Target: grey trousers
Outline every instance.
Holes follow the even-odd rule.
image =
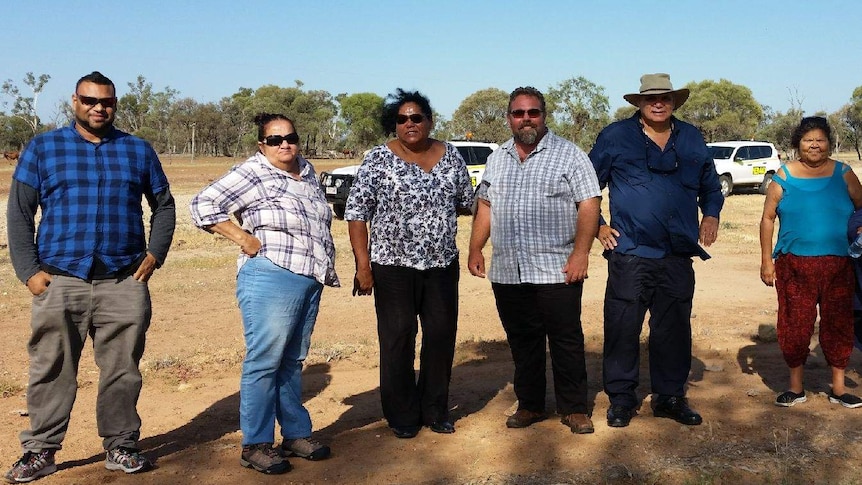
[[[87,335],[91,336],[95,361],[100,370],[96,414],[98,431],[106,451],[121,446],[135,448],[140,435],[141,420],[135,407],[143,384],[138,365],[144,351],[145,337],[151,318],[151,301],[147,284],[137,281],[130,276],[123,279],[85,281],[74,277],[54,276],[51,284],[43,294],[33,297],[31,322],[32,334],[28,344],[30,366],[27,402],[31,428],[22,432],[20,438],[23,450],[60,449],[68,427],[71,411],[76,397],[78,364]]]

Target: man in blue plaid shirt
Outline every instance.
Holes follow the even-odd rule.
[[[490,237],[493,248],[491,266],[487,276],[491,281],[500,318],[508,339],[515,365],[514,388],[519,404],[517,412],[506,421],[507,428],[524,428],[545,418],[545,364],[546,344],[550,350],[556,399],[556,410],[562,421],[574,433],[582,434],[594,432],[588,403],[584,340],[580,318],[583,283],[588,275],[589,254],[599,219],[600,191],[596,174],[586,154],[573,143],[554,134],[545,126],[546,110],[543,94],[533,87],[521,87],[511,93],[506,117],[514,136],[489,156],[482,182],[477,189],[477,207],[471,234],[468,267],[473,276],[485,277],[485,261],[481,250]]]
[[[31,427],[20,434],[24,454],[4,476],[9,482],[28,482],[57,471],[53,453],[62,447],[77,389],[77,366],[88,333],[92,337],[95,360],[100,369],[96,415],[98,431],[106,451],[106,468],[131,473],[149,468],[149,461],[137,449],[141,422],[135,407],[143,384],[138,365],[144,351],[145,335],[151,319],[151,303],[147,282],[155,269],[164,263],[175,227],[175,204],[157,154],[146,141],[113,128],[117,100],[114,83],[97,71],[79,79],[71,102],[75,119],[69,126],[35,136],[22,153],[11,184],[7,213],[10,257],[17,276],[33,294],[31,323],[32,333],[28,346],[31,361],[27,401]],[[152,211],[149,245],[145,239],[142,203],[145,197]],[[38,209],[42,211],[37,234],[35,218]]]

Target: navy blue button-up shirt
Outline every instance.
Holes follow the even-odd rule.
[[[672,117],[673,131],[663,151],[645,135],[639,120],[641,113],[637,112],[631,117],[611,124],[602,131],[589,155],[602,188],[608,186],[610,201],[610,226],[620,232],[614,252],[648,258],[662,258],[668,255],[710,257],[698,243],[699,229],[698,207],[707,216],[718,217],[724,202],[714,164],[701,134],[694,126]]]

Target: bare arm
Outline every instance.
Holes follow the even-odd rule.
[[[569,283],[582,281],[588,277],[589,255],[593,240],[597,234],[598,230],[600,207],[600,197],[593,197],[577,203],[578,212],[574,248],[562,270],[566,275],[565,283]]]
[[[862,207],[862,186],[856,174],[851,170],[844,173],[844,179],[847,185],[849,194],[856,210]]]
[[[206,227],[207,230],[223,236],[240,246],[242,252],[251,257],[256,256],[261,247],[261,243],[259,239],[253,235],[247,232],[230,220],[220,222],[210,226]]]
[[[767,190],[760,226],[761,266],[760,272],[762,281],[768,286],[774,286],[775,280],[775,271],[774,262],[772,258],[774,229],[777,216],[777,206],[783,195],[783,189],[778,183],[771,183]]]
[[[354,281],[353,295],[372,295],[374,283],[372,269],[370,265],[370,256],[368,247],[369,241],[368,227],[366,221],[356,220],[354,221],[348,221],[348,229],[349,237],[354,255],[356,267],[356,271]]]
[[[482,278],[486,278],[485,260],[482,251],[487,242],[490,237],[490,228],[491,210],[490,203],[486,200],[479,198],[477,201],[476,213],[472,225],[469,247],[468,262],[468,269],[472,275]]]

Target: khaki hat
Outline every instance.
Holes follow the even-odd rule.
[[[641,84],[639,93],[627,94],[623,96],[626,101],[635,106],[639,106],[639,102],[642,97],[652,95],[671,94],[674,102],[674,109],[681,107],[686,101],[690,94],[690,90],[685,88],[673,90],[669,74],[663,73],[656,73],[654,74],[645,74],[640,78]]]

